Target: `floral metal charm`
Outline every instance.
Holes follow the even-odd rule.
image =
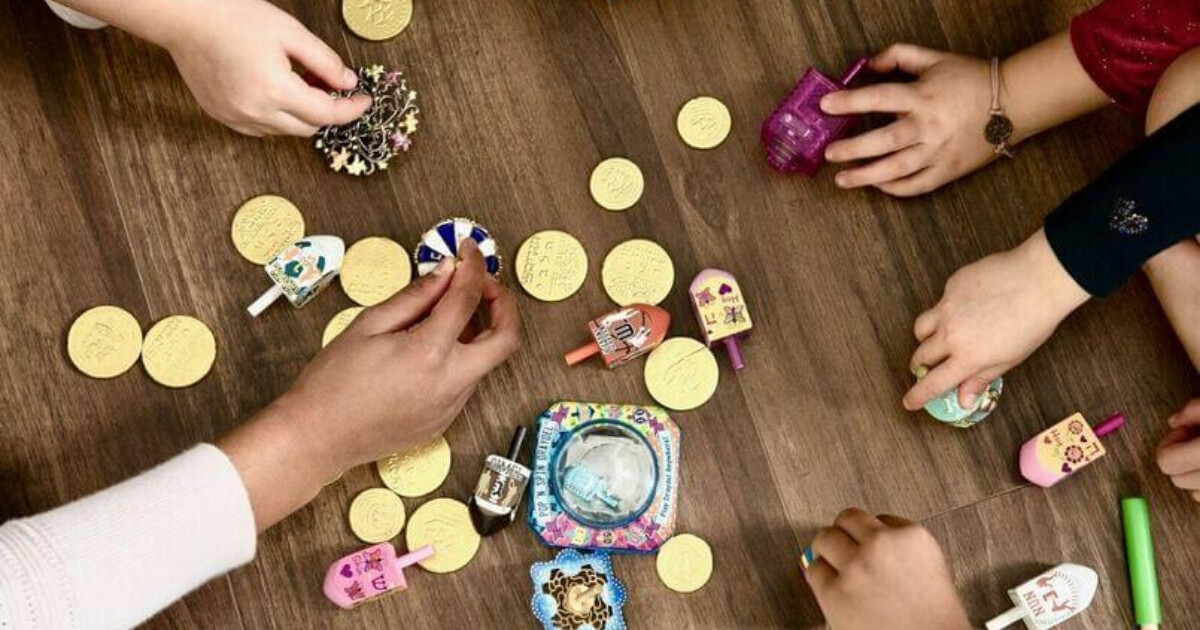
[[[1149,229],[1149,219],[1145,216],[1136,212],[1138,205],[1136,201],[1119,197],[1109,217],[1109,228],[1121,234],[1129,236],[1142,234]]]
[[[348,124],[325,126],[318,131],[314,146],[328,161],[332,170],[358,176],[370,175],[387,168],[390,160],[398,153],[408,151],[412,143],[411,137],[417,130],[420,111],[416,104],[417,91],[409,89],[401,71],[384,69],[380,64],[358,69],[359,83],[355,89],[336,93],[337,97],[346,98],[359,93],[366,94],[372,98],[372,105],[361,118]]]

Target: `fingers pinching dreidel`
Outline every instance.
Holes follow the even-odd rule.
[[[407,584],[403,569],[433,556],[434,548],[429,544],[397,558],[395,548],[391,543],[383,542],[341,558],[330,566],[325,577],[323,590],[328,599],[342,608],[351,608],[386,594],[407,589]]]
[[[1100,441],[1101,438],[1120,429],[1126,421],[1123,415],[1115,414],[1092,428],[1080,413],[1076,413],[1037,435],[1022,446],[1019,459],[1020,472],[1027,480],[1041,487],[1051,487],[1107,453]]]
[[[565,358],[567,365],[575,365],[599,353],[609,368],[614,368],[654,349],[665,339],[670,323],[670,314],[662,308],[646,304],[633,304],[605,314],[589,322],[589,328],[593,341],[566,354]]]
[[[740,286],[732,275],[720,269],[710,268],[701,271],[692,282],[689,289],[690,299],[704,335],[705,343],[710,346],[719,341],[723,341],[735,370],[746,367],[738,341],[753,327]]]
[[[274,285],[246,308],[252,317],[256,317],[281,296],[286,297],[295,308],[303,307],[331,282],[339,273],[345,255],[345,245],[342,239],[334,236],[309,236],[286,247],[273,257],[263,268]]]

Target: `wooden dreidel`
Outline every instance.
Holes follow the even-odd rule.
[[[689,295],[707,345],[711,346],[720,341],[724,343],[734,368],[740,371],[745,365],[738,340],[752,328],[752,322],[748,313],[743,295],[735,278],[727,272],[719,269],[709,268],[701,271],[690,285]]]
[[[632,304],[601,316],[589,322],[589,328],[593,341],[566,354],[565,358],[567,365],[575,365],[600,352],[608,368],[614,368],[647,352],[661,344],[667,334],[670,322],[670,314],[664,309],[649,304]]]
[[[1080,413],[1076,413],[1042,432],[1024,444],[1020,451],[1019,464],[1021,475],[1031,482],[1042,487],[1050,487],[1105,455],[1106,451],[1100,441],[1102,437],[1118,430],[1126,422],[1122,414],[1114,414],[1097,426],[1091,427]]]
[[[407,589],[407,584],[403,569],[433,556],[434,550],[432,546],[426,545],[397,558],[395,547],[385,541],[341,558],[330,566],[325,577],[323,590],[327,598],[341,608],[351,608],[386,594]]]
[[[256,317],[282,295],[295,307],[302,307],[310,301],[336,277],[341,267],[345,252],[343,239],[333,236],[309,236],[281,250],[264,268],[273,285],[246,309],[252,317]]]

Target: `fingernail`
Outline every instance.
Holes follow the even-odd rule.
[[[454,269],[453,259],[449,258],[443,258],[436,266],[433,272],[435,276],[442,276],[450,274]]]
[[[357,75],[352,69],[346,68],[343,72],[343,80],[348,86],[352,86],[357,84]]]
[[[833,113],[829,111],[829,106],[833,101],[830,95],[826,95],[820,99],[820,106],[823,111],[827,113]]]
[[[831,149],[827,149],[825,152],[825,159],[829,161],[833,161],[835,160],[834,153]]]
[[[1168,426],[1174,427],[1178,425],[1179,419],[1179,414],[1172,414],[1168,419]]]
[[[466,254],[464,253],[474,252],[478,251],[478,245],[474,239],[466,239],[460,246],[460,253]]]
[[[839,186],[844,188],[849,185],[848,178],[844,173],[838,173],[835,177],[835,183]]]
[[[972,409],[978,399],[978,395],[974,393],[968,393],[963,399],[965,409]]]

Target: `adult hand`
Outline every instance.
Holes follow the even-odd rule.
[[[875,630],[879,628],[937,630],[964,630],[970,627],[939,545],[926,529],[903,519],[889,516],[875,517],[860,509],[850,508],[840,514],[832,526],[821,530],[811,545],[819,558],[806,570],[806,577],[832,630]]]
[[[241,473],[261,531],[312,499],[323,484],[347,469],[426,442],[445,431],[473,393],[482,378],[514,354],[521,341],[520,318],[513,295],[485,272],[485,263],[474,241],[466,240],[461,249],[462,261],[456,269],[451,259],[443,262],[436,270],[383,303],[362,312],[351,325],[307,366],[293,386],[270,406],[218,443]],[[471,324],[481,304],[486,306],[486,321],[477,332]]]
[[[869,68],[884,75],[898,70],[919,77],[912,83],[884,83],[827,94],[821,101],[822,110],[831,114],[890,113],[898,117],[891,124],[830,144],[825,157],[832,162],[869,161],[865,164],[839,172],[834,179],[843,188],[873,186],[891,195],[910,196],[925,193],[981,167],[997,157],[992,146],[985,141],[983,131],[988,121],[991,104],[990,72],[988,61],[901,43],[890,46],[871,60]]]
[[[955,272],[948,280],[941,301],[915,319],[913,331],[919,345],[909,363],[914,373],[922,366],[930,370],[904,395],[903,404],[909,410],[918,410],[932,399],[957,387],[960,406],[969,409],[991,381],[1024,360],[1050,336],[1062,320],[1090,297],[1070,276],[1057,260],[1043,232],[1039,231],[1013,250],[986,257]]]
[[[1168,475],[1175,486],[1189,493],[1194,501],[1200,502],[1200,398],[1193,398],[1167,420],[1171,428],[1158,447],[1157,460],[1158,465],[1163,474]]]
[[[292,69],[295,65],[307,71],[317,82],[339,90],[352,89],[357,83],[356,73],[345,65],[337,53],[290,15],[264,0],[193,0],[176,3],[180,10],[170,17],[171,25],[162,27],[158,40],[170,53],[180,73],[201,107],[212,117],[238,131],[251,136],[272,135],[312,136],[321,126],[346,123],[362,116],[371,102],[364,94],[347,99],[332,98],[326,89],[310,84]]]

